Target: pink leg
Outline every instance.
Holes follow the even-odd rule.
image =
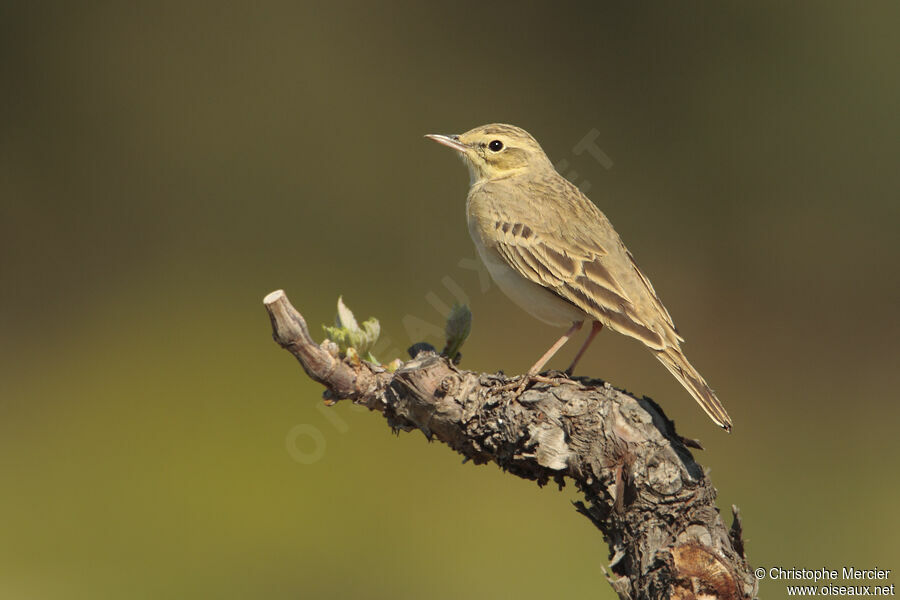
[[[603,324],[598,321],[593,321],[591,331],[586,340],[576,355],[571,365],[566,371],[567,374],[571,376],[575,367],[595,337],[603,329]]]
[[[548,351],[528,370],[528,375],[535,375],[540,372],[543,367],[566,342],[580,329],[584,321],[574,322],[570,329],[553,344]]]

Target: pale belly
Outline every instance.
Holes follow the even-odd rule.
[[[477,235],[472,235],[479,255],[486,266],[492,278],[503,292],[515,303],[532,316],[552,326],[569,327],[575,322],[590,318],[584,312],[545,288],[528,280],[509,267],[506,262],[484,247]]]

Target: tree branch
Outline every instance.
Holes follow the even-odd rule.
[[[325,398],[330,404],[344,398],[382,413],[393,430],[420,430],[430,439],[440,440],[475,463],[495,462],[508,472],[544,485],[552,480],[562,486],[568,476],[585,496],[575,507],[601,531],[610,548],[609,581],[621,599],[756,598],[758,585],[744,555],[740,521],[735,507],[733,527],[728,531],[715,505],[716,491],[685,445],[700,445],[679,437],[659,406],[647,398],[637,398],[597,380],[545,378],[516,396],[522,378],[462,371],[432,351],[423,350],[393,373],[369,362],[339,358],[336,345],[314,343],[304,320],[280,289],[263,299],[271,320],[274,340],[296,357],[309,376],[326,387]]]

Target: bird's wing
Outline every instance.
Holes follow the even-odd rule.
[[[631,252],[626,249],[625,252],[632,268],[637,275],[639,279],[649,303],[651,309],[660,319],[678,342],[683,342],[684,340],[678,332],[668,311],[662,303],[650,281],[638,267]]]
[[[592,239],[586,241],[578,235],[546,235],[514,219],[498,217],[492,223],[495,230],[496,249],[499,255],[523,277],[554,292],[591,316],[618,331],[638,339],[651,348],[660,350],[669,345],[668,340],[642,317],[636,302],[644,299],[632,298],[612,268],[614,259],[608,250]],[[645,277],[637,270],[637,279],[646,282],[652,298],[659,302]],[[626,267],[631,269],[632,261]],[[617,238],[613,242],[621,244]],[[662,312],[668,317],[663,307]]]

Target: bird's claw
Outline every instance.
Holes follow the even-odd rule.
[[[522,376],[520,381],[516,381],[503,385],[498,390],[502,392],[511,389],[515,389],[515,391],[507,400],[507,406],[513,399],[517,400],[521,394],[525,392],[530,386],[536,383],[557,384],[571,380],[565,373],[563,376],[553,376],[549,377],[541,374],[526,374]]]

